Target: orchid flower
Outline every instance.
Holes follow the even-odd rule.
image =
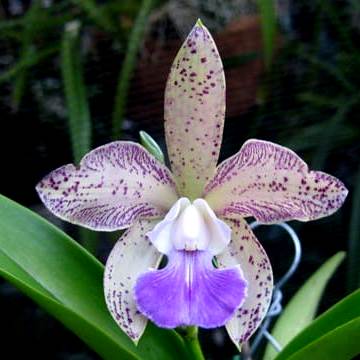
[[[39,196],[49,210],[62,219],[97,231],[109,231],[127,229],[115,245],[107,261],[104,276],[105,299],[110,313],[123,331],[136,343],[144,332],[148,319],[161,327],[198,326],[204,328],[225,326],[233,342],[238,346],[253,334],[266,314],[272,296],[273,278],[269,259],[244,218],[251,216],[260,222],[268,224],[295,219],[302,221],[314,220],[334,213],[344,201],[348,191],[340,180],[322,172],[310,171],[305,162],[289,149],[267,141],[248,140],[237,153],[217,166],[223,130],[225,109],[225,81],[222,62],[213,39],[202,23],[198,21],[179,50],[170,72],[165,91],[165,134],[172,172],[141,146],[129,141],[116,141],[95,149],[86,155],[77,167],[71,164],[59,168],[47,175],[37,186]],[[166,254],[167,265],[158,270],[161,259]]]

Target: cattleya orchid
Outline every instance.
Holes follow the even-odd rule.
[[[105,299],[110,313],[123,331],[135,342],[141,338],[149,318],[160,327],[196,326],[211,328],[225,325],[232,340],[238,346],[252,335],[266,314],[272,295],[273,282],[272,271],[268,257],[244,218],[251,216],[263,223],[272,223],[296,219],[302,221],[314,220],[334,213],[343,204],[347,191],[342,182],[324,172],[310,171],[305,163],[291,150],[267,141],[249,140],[241,148],[239,152],[216,167],[222,138],[225,109],[225,81],[222,63],[214,41],[206,28],[198,21],[177,54],[168,79],[165,94],[165,134],[172,172],[140,145],[126,141],[116,141],[93,150],[84,157],[79,166],[65,165],[50,173],[36,186],[40,197],[49,210],[62,219],[98,231],[127,230],[117,242],[107,261],[104,278]],[[162,269],[158,269],[163,254],[167,256],[168,263]]]

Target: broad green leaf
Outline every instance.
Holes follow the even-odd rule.
[[[47,291],[41,287],[38,283],[25,272],[21,270],[16,263],[12,262],[4,253],[0,252],[0,273],[3,277],[14,285],[37,303],[80,337],[91,347],[101,355],[105,359],[112,359],[119,355],[123,359],[137,359],[137,357],[119,346],[115,339],[99,329],[94,332],[94,327],[91,323],[56,300],[50,294],[46,295]]]
[[[0,195],[0,272],[5,278],[16,286],[58,319],[81,338],[104,359],[151,359],[155,360],[168,359],[186,359],[186,354],[182,340],[175,332],[158,329],[150,323],[137,348],[132,342],[118,327],[109,314],[105,304],[103,292],[103,266],[90,254],[68,236],[60,230],[29,210]]]
[[[317,339],[288,358],[288,360],[301,360],[305,359],[328,360],[347,360],[354,359],[356,355],[360,355],[360,344],[359,340],[360,328],[360,317],[344,324],[327,333],[323,336]]]
[[[290,342],[287,345],[279,354],[275,359],[278,360],[287,360],[294,354],[322,337],[328,333],[342,326],[351,321],[360,317],[360,289],[359,289],[342,300],[328,310],[317,318],[307,327]],[[307,302],[304,302],[303,306],[307,307]],[[357,341],[357,345],[360,346],[360,341]],[[308,357],[303,358],[307,359]],[[318,359],[313,357],[311,358]]]
[[[339,252],[323,264],[305,283],[297,292],[290,301],[280,317],[277,321],[272,331],[274,337],[282,347],[289,343],[292,339],[312,321],[316,313],[318,306],[327,283],[346,255],[344,252]],[[275,358],[278,352],[268,343],[263,360],[271,360]]]

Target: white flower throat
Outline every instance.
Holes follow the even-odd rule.
[[[183,250],[187,251],[206,250],[215,255],[221,252],[227,246],[230,241],[231,235],[231,229],[225,222],[217,218],[215,214],[204,199],[196,199],[192,204],[188,198],[179,198],[171,208],[163,220],[158,223],[147,235],[160,252],[167,254],[172,250]]]
[[[173,225],[173,244],[177,250],[188,250],[186,251],[203,250],[208,247],[209,235],[208,227],[202,214],[194,204],[190,204],[183,209],[176,220]]]

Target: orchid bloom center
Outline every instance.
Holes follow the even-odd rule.
[[[218,254],[229,244],[231,236],[231,229],[226,223],[219,219],[204,199],[196,199],[193,203],[187,198],[179,198],[168,212],[164,219],[157,224],[147,235],[156,248],[162,253],[167,254],[173,249],[189,251],[206,250],[214,255]]]
[[[147,235],[150,240],[159,251],[167,255],[168,261],[165,267],[159,270],[151,269],[140,276],[137,280],[134,290],[137,307],[140,312],[161,327],[170,328],[181,326],[200,326],[204,328],[210,328],[222,326],[230,319],[245,300],[247,295],[247,282],[239,265],[224,269],[215,268],[212,262],[213,257],[223,251],[231,240],[231,229],[225,222],[219,219],[204,199],[197,199],[192,202],[187,198],[180,198],[174,204],[163,219]]]
[[[189,204],[179,215],[178,219],[174,223],[173,227],[174,231],[173,244],[177,250],[185,250],[190,251],[199,250],[203,250],[207,248],[208,244],[209,235],[207,225],[203,216],[197,207],[193,204]]]

